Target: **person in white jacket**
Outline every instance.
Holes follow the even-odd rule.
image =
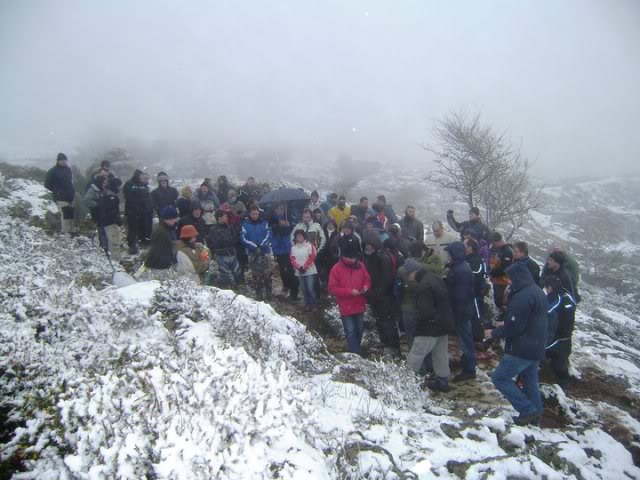
[[[321,225],[313,221],[312,211],[306,207],[303,212],[303,222],[299,223],[295,226],[291,235],[291,243],[294,244],[295,240],[294,236],[296,231],[301,230],[305,233],[306,240],[314,245],[318,253],[326,246],[326,237],[323,229]]]
[[[304,295],[305,305],[305,310],[310,311],[317,305],[318,301],[317,280],[317,269],[315,263],[317,252],[314,244],[307,240],[305,230],[299,229],[294,232],[294,243],[291,250],[290,257],[291,263],[299,282]]]

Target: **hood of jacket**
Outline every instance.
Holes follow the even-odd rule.
[[[526,287],[530,285],[534,284],[532,276],[525,264],[520,262],[516,262],[508,267],[505,271],[508,275],[511,280],[511,288],[514,293],[521,290]]]
[[[138,184],[140,183],[140,177],[144,172],[139,169],[136,169],[133,174],[132,178],[131,179],[132,182]]]
[[[464,243],[457,241],[459,242],[454,242],[445,247],[445,251],[449,253],[451,260],[451,264],[458,264],[466,261],[465,248]]]

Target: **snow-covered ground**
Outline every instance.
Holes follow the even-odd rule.
[[[55,209],[41,186],[29,181],[0,180],[7,197],[0,202],[0,261],[0,387],[7,440],[0,448],[3,466],[20,458],[22,470],[13,478],[150,478],[293,479],[338,478],[483,478],[597,479],[640,478],[640,469],[634,465],[629,445],[638,445],[640,423],[624,411],[600,399],[568,398],[554,385],[543,386],[547,400],[566,422],[560,428],[522,428],[511,425],[512,409],[493,391],[485,371],[473,387],[459,387],[448,395],[429,395],[402,364],[374,361],[348,354],[330,355],[320,337],[294,318],[278,315],[271,306],[230,292],[179,281],[171,283],[149,282],[118,289],[110,286],[111,271],[105,257],[88,238],[49,237],[23,219],[10,216],[9,209],[20,199],[30,201],[34,216]],[[607,306],[594,316],[581,311],[574,348],[578,375],[598,368],[613,380],[624,379],[631,393],[639,393],[638,349],[615,338],[638,329],[636,319]],[[632,438],[623,446],[621,429]]]

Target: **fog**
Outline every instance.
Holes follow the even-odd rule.
[[[163,141],[208,148],[291,148],[300,155],[312,151],[428,167],[431,156],[419,147],[429,140],[433,122],[450,111],[481,112],[484,120],[512,138],[535,163],[535,173],[543,177],[639,173],[640,63],[640,3],[634,0],[602,1],[338,1],[90,1],[0,1],[0,156],[14,160],[36,156],[54,157],[59,150],[72,154],[88,142]]]

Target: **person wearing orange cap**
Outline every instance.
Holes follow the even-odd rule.
[[[176,271],[183,274],[190,275],[200,283],[204,284],[205,275],[209,268],[209,250],[201,243],[197,241],[198,233],[195,227],[191,225],[185,225],[180,232],[180,240],[176,242],[177,254],[177,262]]]

